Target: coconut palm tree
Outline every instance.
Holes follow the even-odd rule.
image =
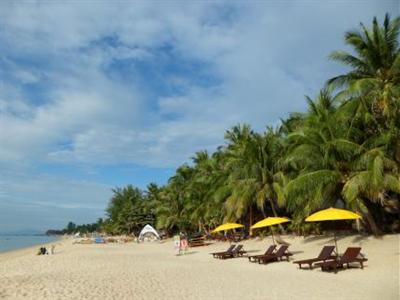
[[[228,140],[226,159],[226,163],[230,172],[227,183],[231,191],[230,195],[227,199],[225,204],[228,219],[238,219],[249,213],[249,223],[253,224],[253,212],[254,208],[260,210],[265,217],[265,209],[270,209],[275,216],[277,216],[277,206],[284,204],[283,189],[285,178],[283,173],[280,169],[280,158],[283,151],[283,145],[279,133],[271,128],[267,128],[266,132],[259,134],[252,131],[248,125],[240,125],[227,132],[226,137]]]
[[[351,111],[355,119],[358,119],[372,127],[379,127],[389,128],[391,123],[397,121],[397,127],[399,124],[398,118],[400,115],[400,51],[399,44],[400,22],[400,17],[391,20],[388,14],[386,14],[383,24],[379,25],[376,16],[373,20],[372,28],[369,29],[361,23],[361,31],[350,31],[345,34],[345,43],[353,49],[354,54],[344,51],[336,51],[331,54],[330,58],[352,68],[348,73],[337,76],[328,80],[328,84],[332,87],[341,89],[341,96],[349,111]]]
[[[369,202],[385,204],[385,195],[390,191],[398,193],[400,189],[400,184],[397,165],[387,154],[385,150],[385,141],[381,138],[376,138],[372,140],[363,140],[360,132],[356,130],[351,130],[350,139],[348,135],[349,130],[347,122],[341,122],[341,110],[334,106],[335,98],[330,98],[324,90],[314,102],[309,99],[309,112],[303,128],[289,135],[291,145],[286,160],[297,169],[298,175],[287,184],[286,189],[289,210],[300,213],[304,216],[321,207],[329,205],[333,206],[337,201],[341,201],[347,206],[357,210],[364,214],[369,228],[375,233],[379,233],[379,229],[369,209]]]

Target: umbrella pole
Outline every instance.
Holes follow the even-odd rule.
[[[275,245],[276,245],[275,241],[272,227],[271,228],[271,234],[274,246]]]
[[[337,255],[339,256],[339,250],[337,244],[336,231],[334,231],[334,238],[336,250]]]

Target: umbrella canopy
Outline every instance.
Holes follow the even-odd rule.
[[[212,231],[212,233],[214,233],[227,230],[238,228],[244,227],[245,226],[237,223],[226,223],[219,226]]]
[[[362,217],[361,216],[353,212],[347,210],[334,208],[327,208],[329,209],[322,210],[315,213],[306,218],[306,222],[324,221],[345,220],[350,220],[359,219]]]
[[[264,219],[251,226],[250,228],[253,229],[261,228],[275,225],[283,223],[290,222],[290,220],[286,218],[278,217],[268,217]]]
[[[279,217],[268,217],[258,222],[250,227],[251,229],[255,229],[260,228],[267,227],[284,223],[289,222],[291,221],[287,218]],[[274,245],[275,244],[275,240],[274,237],[273,232],[271,229],[271,234],[273,241]]]
[[[362,217],[361,216],[353,212],[347,210],[334,208],[333,209],[332,207],[327,209],[319,211],[313,214],[306,218],[306,222],[328,221],[349,220],[354,220],[359,219]],[[339,252],[337,244],[336,232],[334,232],[334,238],[337,255]]]

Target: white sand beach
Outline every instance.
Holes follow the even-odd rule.
[[[226,249],[229,244],[220,242],[205,247],[191,248],[186,255],[174,256],[173,241],[168,240],[161,242],[94,245],[73,245],[71,238],[57,242],[56,255],[36,256],[37,247],[0,254],[0,299],[7,299],[230,299],[363,299],[399,300],[399,235],[387,235],[380,239],[369,237],[349,236],[339,240],[339,250],[343,251],[348,246],[361,246],[368,259],[364,270],[357,268],[340,271],[336,274],[323,272],[318,269],[310,270],[301,270],[291,262],[280,262],[263,265],[248,262],[247,258],[240,258],[224,260],[213,259],[209,253]],[[289,249],[294,253],[294,259],[311,258],[317,256],[322,246],[327,244],[330,239],[326,237],[305,238],[288,236],[283,238],[292,244]],[[262,253],[271,242],[271,238],[243,241],[244,248],[253,254]]]

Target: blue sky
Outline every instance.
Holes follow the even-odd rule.
[[[332,50],[344,49],[343,32],[357,27],[360,21],[369,24],[374,16],[382,17],[384,13],[399,14],[399,1],[382,0],[374,1],[332,1],[185,2],[181,1],[135,2],[78,1],[66,2],[35,1],[27,2],[4,1],[0,2],[0,232],[29,229],[40,230],[63,227],[70,220],[78,223],[91,222],[102,215],[113,188],[131,183],[144,189],[149,182],[164,184],[178,165],[188,161],[195,151],[206,149],[211,151],[223,142],[224,131],[237,123],[247,122],[260,131],[267,125],[275,125],[290,112],[305,110],[304,95],[314,96],[329,77],[345,70],[326,58]]]

